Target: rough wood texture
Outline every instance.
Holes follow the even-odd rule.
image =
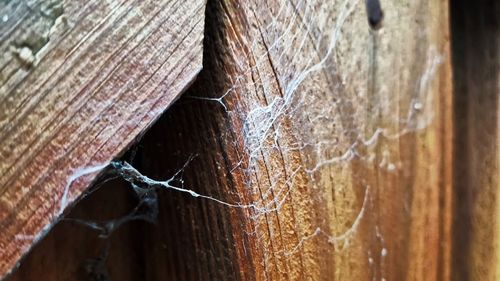
[[[186,187],[227,203],[182,195],[164,200],[167,229],[151,233],[152,241],[162,241],[179,256],[163,257],[176,279],[298,280],[451,280],[452,120],[452,97],[448,25],[448,4],[444,1],[382,1],[385,17],[382,29],[374,32],[369,29],[363,1],[339,1],[326,4],[322,1],[213,1],[207,13],[207,31],[205,47],[205,70],[200,80],[188,93],[184,104],[174,109],[154,140],[158,143],[165,143],[162,161],[144,165],[139,169],[154,178],[167,178],[166,167],[179,166],[189,153],[197,155],[184,173]],[[162,150],[149,144],[147,155],[157,154]]]
[[[125,159],[151,178],[166,179],[175,174],[190,156],[196,155],[183,172],[184,188],[218,199],[223,203],[172,190],[159,190],[160,214],[156,225],[140,222],[124,225],[109,238],[110,250],[106,262],[112,280],[464,280],[500,281],[500,206],[498,182],[499,152],[499,22],[500,6],[495,0],[475,1],[451,1],[453,42],[454,100],[452,105],[447,5],[444,1],[382,1],[385,17],[380,31],[370,33],[362,2],[349,1],[326,6],[322,2],[287,2],[276,7],[259,1],[209,1],[204,73],[183,98],[170,109]],[[89,280],[83,269],[88,259],[100,256],[106,242],[81,225],[64,220],[35,248],[9,280]],[[67,217],[96,221],[118,217],[137,204],[127,196],[127,187],[121,182],[111,182],[79,204]],[[335,47],[324,60],[332,41],[329,34],[336,36]],[[320,60],[322,66],[308,72],[308,60],[313,66]],[[292,98],[287,93],[297,85]]]
[[[383,1],[384,18],[381,29],[373,32],[369,27],[363,1],[339,1],[325,5],[323,1],[228,1],[209,1],[207,12],[204,70],[195,84],[142,141],[132,164],[147,176],[156,179],[169,179],[194,154],[193,159],[182,172],[184,192],[161,189],[158,225],[144,224],[134,243],[124,240],[121,245],[129,250],[117,249],[108,258],[109,269],[122,268],[126,271],[140,260],[139,280],[426,280],[451,280],[452,173],[452,97],[448,26],[448,4],[444,1]],[[33,253],[15,277],[24,276],[43,258],[42,249]],[[82,251],[65,261],[82,262]],[[60,243],[55,235],[47,238],[47,243]],[[51,248],[41,243],[40,249]],[[119,236],[112,243],[119,243]]]
[[[471,280],[500,281],[500,107],[500,2],[490,0],[472,1],[454,0],[452,7],[452,27],[454,56],[455,118],[456,134],[455,159],[454,163],[456,190],[454,199],[455,203],[454,226],[454,280],[460,281]]]
[[[201,68],[205,5],[205,0],[173,1],[70,1],[49,0],[45,1],[1,1],[0,9],[0,157],[0,277],[6,274],[23,254],[40,238],[71,202],[85,190],[99,172],[157,118],[193,80]]]
[[[369,27],[363,1],[339,1],[325,5],[323,1],[228,1],[209,1],[204,68],[200,78],[179,102],[148,133],[138,146],[131,163],[147,176],[164,180],[176,173],[192,155],[196,156],[182,172],[185,190],[208,196],[204,198],[173,190],[159,190],[160,214],[156,225],[140,222],[126,225],[109,238],[111,247],[107,262],[112,279],[129,280],[465,280],[500,281],[499,126],[500,122],[499,23],[500,5],[493,0],[451,2],[452,20],[449,28],[447,1],[381,1],[385,16],[380,30],[372,31]],[[45,272],[71,280],[85,280],[80,271],[86,259],[100,255],[105,241],[82,233],[82,226],[64,222],[41,243],[10,280],[37,280]],[[69,216],[97,220],[104,214],[120,215],[109,204],[98,204],[113,194],[122,194],[113,201],[125,210],[134,206],[115,181],[87,200]],[[72,247],[70,242],[60,242],[65,237],[73,237],[86,248]],[[449,52],[449,29],[453,35],[453,58]],[[452,95],[450,65],[453,60],[454,75]]]

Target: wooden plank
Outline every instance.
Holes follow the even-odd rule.
[[[448,6],[447,1],[383,1],[384,18],[381,29],[374,31],[369,27],[363,1],[325,1],[222,1],[211,4],[207,16],[206,65],[202,80],[187,95],[200,101],[186,103],[183,108],[171,113],[169,124],[162,129],[169,136],[155,141],[168,143],[163,159],[177,151],[198,155],[185,174],[185,186],[227,203],[205,201],[199,206],[187,199],[166,213],[171,214],[164,223],[174,227],[177,235],[152,233],[152,237],[183,237],[167,245],[182,257],[171,261],[175,273],[186,279],[220,279],[226,276],[238,280],[450,280],[451,271],[452,123],[452,95],[449,45]],[[141,170],[157,178],[167,178],[163,168],[152,166]],[[171,199],[167,205],[175,205],[175,199]]]
[[[160,0],[136,1],[73,1],[47,0],[43,1],[1,1],[0,6],[0,102],[0,236],[0,277],[5,275],[28,249],[42,237],[63,212],[89,185],[100,171],[135,140],[138,135],[145,131],[193,80],[202,67],[202,44],[204,24],[205,0],[176,1]]]
[[[454,55],[453,59],[454,67],[455,109],[455,159],[454,163],[456,190],[454,197],[455,204],[454,223],[454,271],[453,280],[480,280],[495,281],[500,280],[500,111],[500,18],[500,2],[487,1],[455,1],[452,10],[452,32]]]

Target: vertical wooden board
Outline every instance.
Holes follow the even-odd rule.
[[[453,280],[480,280],[493,281],[500,280],[500,156],[500,18],[500,3],[496,1],[453,1],[452,6],[452,24],[455,101],[455,159],[454,163],[455,175],[454,244],[453,251],[454,271]]]
[[[224,150],[234,151],[224,158],[224,165],[215,159],[232,177],[245,179],[225,188],[228,192],[236,188],[242,199],[229,202],[252,213],[245,222],[249,242],[236,248],[245,249],[240,259],[251,253],[255,279],[370,280],[446,280],[450,278],[451,178],[451,81],[448,24],[448,7],[446,1],[383,1],[384,18],[381,29],[373,32],[368,25],[364,3],[360,1],[341,1],[325,4],[321,1],[264,2],[256,1],[226,1],[212,5],[211,11],[220,18],[210,23],[214,32],[207,43],[207,57],[211,58],[206,82],[214,88],[207,93],[194,90],[189,96],[219,105],[221,113],[215,120]],[[239,220],[233,228],[238,230]]]
[[[28,249],[41,238],[70,203],[86,189],[96,176],[164,111],[193,80],[201,68],[205,4],[205,0],[173,1],[73,1],[48,0],[44,1],[1,1],[0,6],[0,133],[0,265],[0,276],[5,275]]]

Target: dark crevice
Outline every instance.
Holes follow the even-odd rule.
[[[498,186],[493,182],[488,182],[487,178],[494,176],[491,169],[498,169],[495,158],[499,153],[495,143],[498,138],[498,110],[500,63],[499,51],[500,47],[500,2],[496,0],[452,0],[450,4],[454,98],[454,192],[452,266],[452,279],[458,281],[479,280],[477,274],[486,274],[489,263],[494,258],[495,224],[495,203],[499,195]],[[481,280],[489,280],[486,276],[482,276]]]

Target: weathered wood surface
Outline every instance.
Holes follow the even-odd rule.
[[[183,188],[207,197],[171,190],[162,190],[159,195],[160,212],[157,225],[143,224],[133,243],[118,236],[110,238],[116,249],[109,254],[108,266],[122,280],[386,280],[452,280],[452,111],[451,62],[447,1],[383,1],[384,18],[381,29],[374,31],[369,27],[363,1],[350,0],[344,1],[229,1],[209,1],[204,47],[204,70],[197,81],[186,94],[143,139],[131,164],[153,179],[168,179],[192,156],[195,156],[182,172]],[[72,238],[71,230],[49,236],[29,258],[12,279],[30,276],[30,269],[40,273],[39,261],[44,261],[43,251],[59,241],[62,234]],[[64,251],[65,261],[81,262],[82,250],[73,254]],[[54,271],[61,270],[68,280],[77,265],[60,270],[56,263],[50,263]],[[138,264],[137,275],[123,275],[117,268],[127,271]],[[62,264],[62,255],[50,255]],[[89,242],[92,247],[100,247],[97,243]]]
[[[171,155],[181,152],[197,155],[184,173],[186,187],[231,204],[230,206],[208,200],[183,196],[176,207],[174,199],[166,199],[169,217],[163,223],[175,228],[151,233],[151,241],[161,240],[182,257],[165,260],[180,279],[297,280],[451,280],[452,170],[452,95],[449,44],[448,5],[446,1],[383,1],[384,19],[382,28],[374,33],[368,25],[363,1],[349,1],[319,1],[214,1],[207,13],[207,31],[205,47],[205,70],[201,80],[187,94],[185,104],[172,112],[156,141],[167,143],[160,166],[146,165],[140,170],[155,178],[167,178],[164,166],[172,165]],[[160,149],[145,145],[151,156]]]
[[[45,1],[0,1],[0,230],[0,277],[5,275],[25,252],[40,238],[71,202],[85,190],[101,170],[119,154],[165,110],[193,80],[202,67],[202,46],[205,6],[205,0],[173,1],[70,1],[49,0]]]
[[[492,1],[455,1],[452,5],[453,18],[449,28],[447,1],[382,1],[385,16],[380,31],[370,31],[363,1],[238,1],[208,1],[204,69],[200,78],[179,102],[172,107],[124,160],[130,161],[140,171],[153,179],[167,179],[177,172],[191,156],[196,156],[183,171],[184,188],[213,198],[194,197],[186,192],[159,190],[160,211],[157,225],[136,221],[122,226],[106,240],[99,239],[95,231],[70,221],[63,221],[35,248],[9,280],[90,280],[85,268],[89,259],[98,257],[109,242],[110,249],[106,262],[111,280],[500,280],[500,206],[498,182],[499,110],[498,5]],[[112,181],[84,200],[67,217],[99,221],[120,217],[136,205],[129,188],[120,181]],[[451,87],[450,29],[454,33],[454,94]]]

